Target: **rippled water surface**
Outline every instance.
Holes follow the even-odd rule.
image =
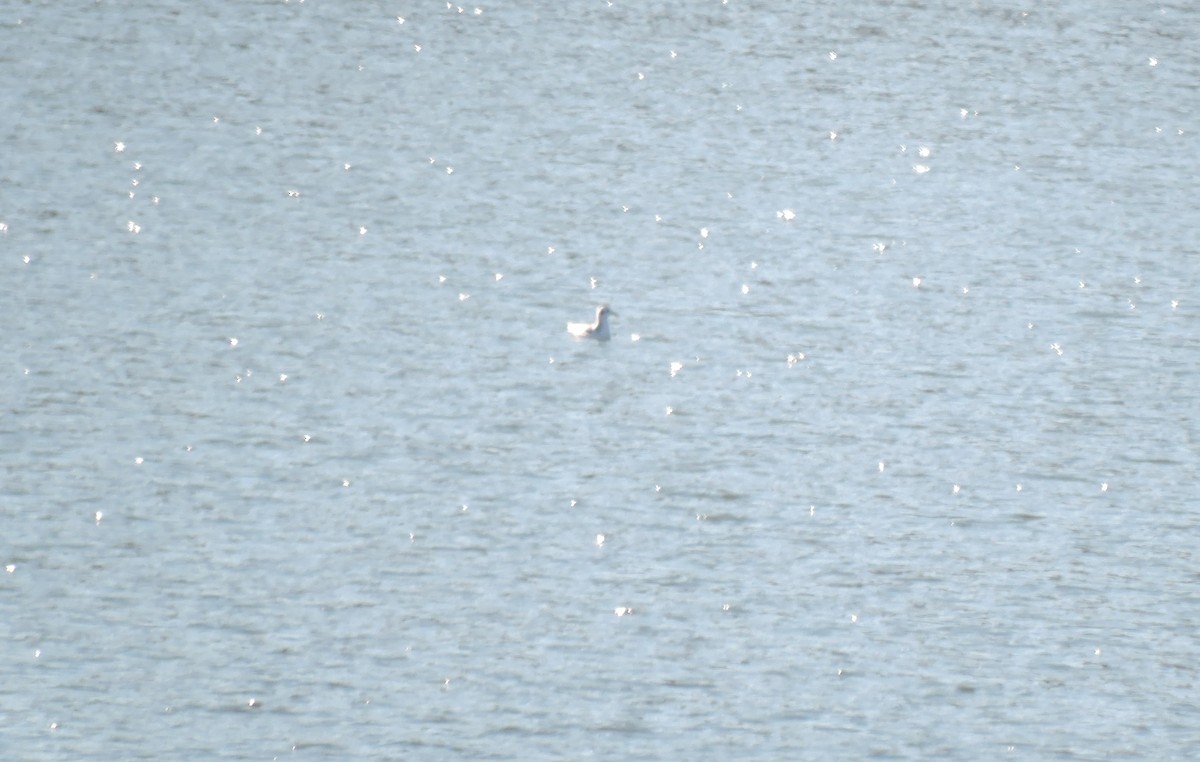
[[[815,3],[811,2],[349,3],[9,3],[0,18],[0,300],[5,318],[0,354],[0,745],[12,759],[477,759],[1194,758],[1199,753],[1198,378],[1196,204],[1200,12],[1188,4]],[[563,329],[606,302],[616,311],[611,342],[573,342]]]

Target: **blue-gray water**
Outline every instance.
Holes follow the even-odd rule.
[[[6,759],[471,759],[1195,758],[1200,751],[1198,312],[1199,12],[1192,4],[974,3],[591,2],[466,4],[290,2],[6,3],[0,18],[0,308],[0,746]],[[572,342],[563,329],[606,301],[616,309],[611,343]]]

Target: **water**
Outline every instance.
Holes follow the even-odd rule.
[[[0,746],[17,759],[308,758],[1193,758],[1200,746],[1196,699],[1197,361],[1195,246],[1197,11],[1184,4],[1102,9],[1072,1],[1026,11],[988,4],[585,3],[573,6],[309,3],[9,5],[0,21],[0,130],[7,148],[0,187],[0,288],[7,318],[0,416],[0,565]],[[618,311],[610,343],[571,342],[563,328],[607,301]]]

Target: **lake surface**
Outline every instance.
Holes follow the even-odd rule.
[[[0,747],[9,759],[1194,759],[1200,752],[1200,497],[1200,258],[1197,251],[1199,11],[1191,4],[871,2],[836,5],[812,2],[349,3],[7,3],[0,18],[0,300],[5,318],[0,358]],[[613,340],[573,342],[564,329],[610,303]]]

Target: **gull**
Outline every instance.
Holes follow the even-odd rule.
[[[591,338],[603,341],[610,340],[610,333],[608,321],[608,315],[617,315],[606,305],[601,305],[596,308],[596,317],[592,323],[567,322],[567,332],[577,339]]]

